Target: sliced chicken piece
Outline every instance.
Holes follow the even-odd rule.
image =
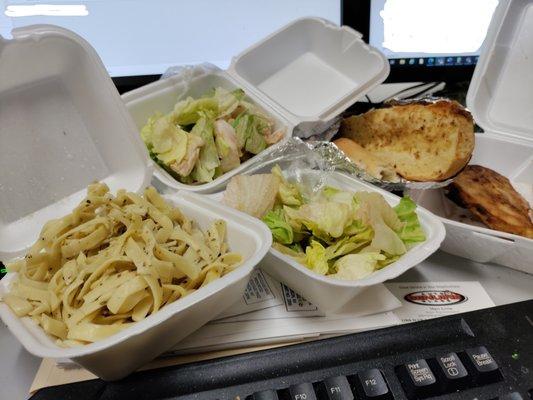
[[[181,176],[185,177],[189,175],[193,169],[199,157],[200,149],[205,143],[203,139],[197,135],[189,134],[188,136],[187,149],[185,157],[179,163],[173,162],[175,163],[170,164],[170,168],[176,173]]]
[[[264,133],[265,140],[268,145],[271,145],[276,143],[283,139],[285,135],[285,129],[279,129],[273,132],[271,131]]]
[[[226,120],[220,119],[214,122],[214,127],[215,141],[220,159],[220,165],[223,172],[229,171],[240,165],[240,157],[236,134],[234,129]]]

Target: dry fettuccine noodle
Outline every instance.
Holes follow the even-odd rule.
[[[114,198],[105,184],[95,183],[87,188],[87,197],[68,216],[45,223],[38,240],[24,258],[8,265],[8,271],[18,271],[18,276],[3,301],[19,316],[30,316],[49,334],[58,339],[58,345],[69,346],[87,344],[114,334],[231,271],[243,261],[240,254],[229,252],[225,239],[226,227],[224,220],[218,220],[204,233],[177,208],[170,205],[152,188],[147,188],[142,196],[120,189]]]

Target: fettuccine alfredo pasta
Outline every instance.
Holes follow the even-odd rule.
[[[158,311],[163,307],[185,296],[236,268],[243,261],[240,254],[230,252],[226,240],[226,226],[224,220],[216,220],[204,233],[177,208],[167,203],[154,188],[147,188],[142,196],[120,189],[114,197],[104,183],[94,183],[87,188],[87,196],[70,214],[45,224],[37,240],[24,258],[8,265],[8,270],[19,272],[3,301],[19,316],[29,316],[62,346],[73,346],[87,344],[110,336]]]

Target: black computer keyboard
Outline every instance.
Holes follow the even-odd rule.
[[[362,333],[203,362],[136,373],[115,383],[95,380],[45,389],[35,394],[33,400],[106,399],[127,400],[161,399],[236,400],[280,400],[425,399],[429,398],[450,399],[503,399],[510,400],[533,399],[533,300],[483,310]]]

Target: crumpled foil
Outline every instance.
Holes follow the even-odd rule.
[[[401,177],[398,182],[388,182],[377,179],[358,167],[347,157],[330,141],[339,132],[342,117],[340,116],[331,121],[331,124],[319,133],[313,132],[313,135],[304,140],[310,143],[321,143],[315,151],[320,152],[324,157],[329,158],[330,162],[338,167],[342,165],[341,172],[347,173],[367,182],[389,191],[403,191],[407,189],[421,190],[436,189],[445,187],[452,183],[456,175],[444,181],[430,181],[420,182],[407,180]],[[434,103],[438,101],[453,101],[448,99],[431,96],[425,96],[420,98],[408,99],[391,99],[383,104],[384,107],[417,103]],[[296,128],[295,133],[301,137],[306,137],[309,135],[301,135]],[[328,148],[327,152],[324,148]],[[466,113],[469,110],[465,109]],[[350,163],[350,166],[345,165]]]
[[[305,141],[295,136],[271,151],[257,156],[255,165],[245,172],[249,174],[267,172],[277,163],[284,171],[289,171],[295,180],[300,181],[297,170],[310,169],[327,172],[334,171],[346,174],[389,191],[402,191],[406,189],[431,189],[443,187],[451,183],[452,179],[441,182],[412,182],[404,180],[397,182],[387,182],[379,180],[371,176],[364,170],[358,167],[331,142],[327,141]],[[315,187],[312,191],[318,191],[323,185],[323,181],[314,183]]]

